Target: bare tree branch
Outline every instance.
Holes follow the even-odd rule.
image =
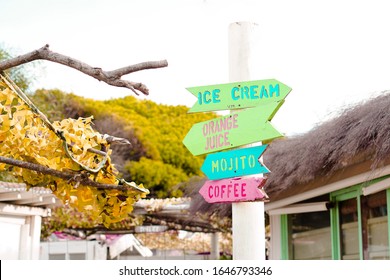
[[[132,187],[142,192],[148,192],[148,190],[132,186],[121,185],[103,184],[97,182],[89,179],[86,174],[80,173],[73,173],[55,170],[39,164],[27,162],[6,157],[0,156],[0,162],[3,163],[31,170],[47,175],[49,175],[73,182],[81,185],[95,187],[99,189],[113,189],[126,190]]]
[[[107,143],[112,144],[126,145],[130,145],[131,147],[131,142],[127,139],[119,137],[112,136],[107,134],[102,135],[107,142]]]
[[[40,59],[46,60],[61,64],[75,69],[98,80],[113,86],[128,88],[138,95],[138,91],[146,95],[149,95],[149,90],[145,85],[141,83],[124,80],[120,79],[124,75],[143,70],[167,67],[168,64],[166,60],[145,62],[125,67],[110,71],[103,71],[101,68],[93,67],[83,62],[61,54],[50,51],[48,43],[43,47],[23,55],[21,55],[11,59],[0,61],[0,72],[7,69]]]

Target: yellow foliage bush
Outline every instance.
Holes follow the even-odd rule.
[[[16,91],[5,82],[0,82],[0,156],[6,157],[42,165],[58,171],[72,172],[77,176],[86,176],[91,180],[104,184],[117,185],[121,182],[117,178],[118,173],[110,159],[110,148],[104,136],[94,130],[91,125],[93,118],[66,119],[52,123],[53,130],[49,128],[39,115],[30,108],[18,95]],[[149,192],[140,185],[135,187],[145,190],[145,193],[130,187],[126,190],[112,189],[98,189],[94,187],[81,185],[51,176],[39,174],[38,172],[0,163],[0,170],[7,170],[30,187],[39,186],[49,187],[59,199],[80,211],[86,212],[96,221],[108,227],[113,223],[123,220],[132,212],[134,203],[139,199],[145,196]],[[90,149],[104,151],[108,156],[90,152]]]

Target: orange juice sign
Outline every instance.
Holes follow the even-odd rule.
[[[239,146],[261,141],[268,142],[283,135],[272,126],[270,121],[283,102],[283,101],[271,103],[263,106],[259,106],[232,113],[228,115],[208,121],[201,122],[194,125],[187,134],[183,141],[184,144],[193,155],[197,155],[219,151]]]

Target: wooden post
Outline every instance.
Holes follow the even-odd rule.
[[[30,231],[31,245],[30,243],[31,249],[31,260],[38,260],[40,256],[40,242],[41,228],[42,218],[43,217],[36,215],[30,217]]]
[[[260,201],[256,202],[241,202],[232,204],[233,249],[233,260],[265,260],[265,229],[264,206],[264,202]],[[258,61],[254,62],[252,58],[255,50],[254,45],[258,37],[258,28],[257,24],[248,22],[236,22],[229,25],[229,78],[230,82],[247,81],[251,79],[250,75],[253,70],[253,65],[258,65]],[[257,143],[254,145],[261,145],[261,143]]]
[[[215,233],[211,233],[211,244],[210,259],[213,260],[219,260],[220,255],[219,248],[219,239],[218,232],[213,232]]]

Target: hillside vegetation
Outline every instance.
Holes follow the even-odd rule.
[[[112,146],[113,151],[112,158],[114,164],[121,173],[123,178],[129,181],[133,181],[138,184],[142,183],[151,193],[149,197],[163,198],[168,197],[180,197],[187,182],[191,177],[203,176],[200,170],[204,157],[194,157],[181,142],[193,124],[215,117],[214,113],[187,114],[188,108],[184,106],[170,106],[158,104],[147,100],[140,100],[132,96],[104,101],[100,101],[84,98],[57,90],[37,90],[32,97],[35,104],[53,121],[62,119],[94,116],[94,124],[99,132],[125,138],[131,142],[131,146],[127,145],[116,145]]]

